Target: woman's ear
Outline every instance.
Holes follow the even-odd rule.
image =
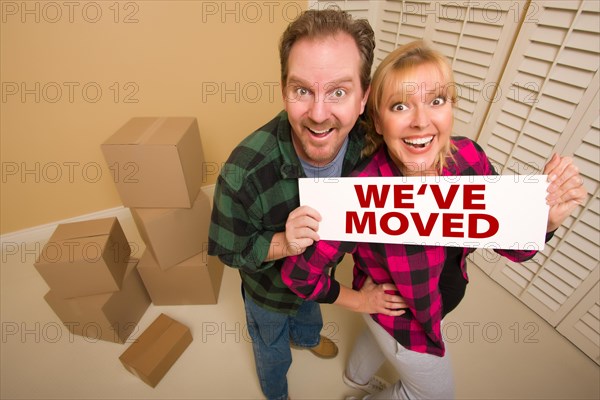
[[[377,116],[373,118],[373,122],[375,127],[376,133],[382,136],[383,136],[381,126],[381,124],[378,116]]]

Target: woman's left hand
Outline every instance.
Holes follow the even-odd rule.
[[[548,219],[547,232],[555,231],[573,211],[579,205],[584,204],[587,197],[587,191],[583,185],[583,178],[580,176],[578,167],[573,162],[572,158],[568,157],[562,157],[555,153],[544,168],[544,174],[548,175],[548,180],[550,183],[547,190],[548,194],[546,198],[547,204],[550,206]]]

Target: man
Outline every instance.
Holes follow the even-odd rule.
[[[253,341],[256,368],[262,390],[268,399],[288,399],[286,374],[291,364],[290,344],[309,349],[319,357],[334,358],[338,351],[334,343],[320,334],[323,323],[318,303],[301,301],[282,281],[280,271],[284,257],[300,254],[319,237],[316,233],[320,217],[314,209],[299,206],[297,179],[301,177],[328,177],[347,175],[359,161],[364,134],[357,121],[366,104],[375,44],[373,31],[366,20],[353,20],[349,14],[337,10],[308,11],[302,14],[288,26],[280,41],[281,82],[285,109],[264,126],[246,138],[234,149],[222,170],[215,188],[213,212],[209,235],[209,254],[218,256],[226,264],[240,270],[248,328]],[[373,284],[360,292],[351,293],[358,309],[384,313],[385,302],[397,302],[399,298],[384,293],[386,286]]]

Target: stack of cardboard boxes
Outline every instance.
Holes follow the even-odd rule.
[[[130,209],[146,248],[137,267],[154,305],[213,304],[217,302],[224,266],[218,259],[207,255],[208,232],[211,210],[209,197],[201,190],[204,159],[197,121],[192,117],[144,118],[137,117],[130,120],[102,144],[102,150],[109,167],[115,174],[115,183],[123,204]]]
[[[130,258],[131,249],[116,217],[95,220],[60,224],[45,245],[34,265],[51,289],[44,298],[71,333],[90,338],[120,343],[124,343],[136,326],[150,304],[150,300],[136,268],[137,260]]]
[[[198,126],[195,118],[133,118],[102,144],[102,150],[115,179],[118,191],[124,205],[130,209],[146,248],[140,260],[130,258],[131,248],[116,217],[58,225],[34,265],[51,288],[44,298],[73,334],[121,343],[126,341],[152,301],[156,305],[213,304],[217,303],[224,266],[218,259],[207,255],[208,230],[211,212],[210,199],[201,191],[203,158]],[[131,372],[154,388],[193,340],[189,328],[162,313],[120,357],[121,362]]]

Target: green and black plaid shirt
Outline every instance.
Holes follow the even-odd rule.
[[[303,301],[282,282],[280,271],[283,259],[264,263],[273,235],[277,232],[284,232],[288,214],[299,206],[298,178],[306,176],[292,144],[290,123],[286,112],[282,111],[274,119],[242,141],[233,151],[221,171],[216,184],[214,195],[214,203],[209,234],[208,254],[217,256],[227,265],[239,269],[245,293],[262,307],[274,311],[294,315]],[[359,161],[365,135],[357,123],[350,133],[348,146],[343,165],[342,175],[348,175]]]

